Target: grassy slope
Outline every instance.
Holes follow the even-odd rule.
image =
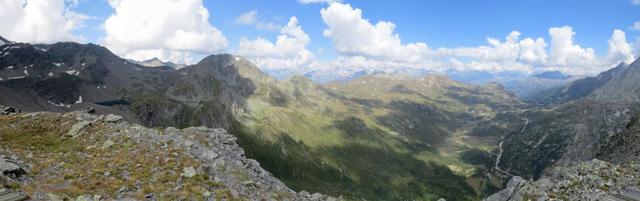
[[[471,148],[479,147],[486,151],[495,148],[495,136],[469,136],[471,130],[496,117],[496,108],[511,109],[519,103],[498,88],[492,86],[484,87],[467,85],[439,77],[427,77],[418,79],[391,77],[366,77],[346,84],[321,87],[304,78],[296,77],[283,81],[275,81],[251,67],[238,67],[240,76],[250,79],[256,87],[249,98],[241,101],[247,104],[246,112],[234,113],[236,121],[228,127],[231,133],[238,136],[241,144],[249,157],[257,159],[264,167],[295,190],[304,190],[372,200],[433,200],[444,196],[448,200],[462,200],[477,199],[494,189],[483,180],[484,171],[460,158],[460,154]],[[163,95],[163,91],[176,92],[176,90],[131,90],[124,94],[132,103],[130,109],[148,126],[197,126],[203,124],[215,126],[218,119],[224,123],[225,105],[212,100],[190,105]],[[181,82],[174,87],[185,85],[194,92],[212,93],[215,100],[220,89],[217,84],[200,83],[201,91],[190,82]]]
[[[328,92],[315,87],[299,89],[300,83],[289,84],[300,80],[290,80],[280,83],[275,87],[259,90],[248,102],[250,113],[237,117],[238,121],[232,132],[238,135],[249,156],[257,159],[267,169],[294,189],[325,192],[355,198],[394,200],[432,200],[444,197],[450,200],[465,200],[479,198],[485,189],[474,186],[476,193],[465,181],[465,177],[472,177],[477,168],[457,156],[462,152],[478,144],[464,144],[464,140],[445,140],[458,127],[459,119],[466,119],[470,122],[494,118],[493,104],[517,104],[512,99],[501,94],[470,94],[479,88],[454,82],[442,83],[439,77],[420,80],[376,80],[376,85],[354,85],[328,86],[333,90]],[[402,85],[411,91],[391,89],[397,85]],[[353,99],[364,100],[372,104],[364,104]],[[451,150],[443,150],[442,147],[456,147]],[[488,93],[495,92],[490,90],[479,90]],[[411,126],[411,129],[397,129]],[[479,182],[468,182],[474,185]],[[372,77],[364,79],[379,79]],[[419,114],[424,111],[427,115]]]
[[[76,120],[69,117],[64,117],[59,114],[51,114],[43,113],[35,116],[22,115],[0,116],[0,145],[15,154],[22,160],[32,166],[29,175],[34,181],[23,186],[19,186],[29,194],[38,191],[50,192],[63,196],[67,199],[86,194],[96,194],[108,198],[114,198],[122,186],[134,190],[129,195],[142,201],[148,193],[154,193],[160,200],[190,199],[197,200],[203,199],[204,186],[217,189],[216,193],[223,197],[230,198],[229,190],[221,184],[208,179],[207,175],[201,174],[191,178],[180,178],[181,170],[185,167],[199,165],[197,160],[185,154],[184,150],[168,147],[141,145],[127,137],[111,138],[115,145],[108,148],[100,148],[107,139],[105,132],[117,132],[97,122],[82,135],[76,138],[63,137]],[[4,184],[16,188],[21,184]],[[183,186],[179,190],[175,186]]]

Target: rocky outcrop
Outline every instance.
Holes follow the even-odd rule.
[[[6,115],[14,113],[18,113],[21,111],[14,109],[16,108],[8,107],[0,105],[0,115]]]
[[[578,164],[564,168],[556,168],[549,174],[535,182],[526,180],[519,177],[513,177],[509,182],[505,189],[489,197],[484,200],[491,201],[522,200],[579,200],[583,201],[608,200],[619,200],[613,198],[628,197],[621,200],[633,200],[628,198],[629,195],[640,191],[640,164],[616,165],[595,159],[594,160]]]
[[[638,115],[628,124],[625,131],[617,134],[608,139],[604,145],[600,147],[600,151],[598,154],[598,158],[604,160],[612,162],[617,164],[621,163],[622,164],[636,162],[640,161],[640,146],[637,145],[640,143],[640,123],[638,123]]]
[[[0,132],[0,145],[5,148],[0,149],[0,153],[11,157],[0,157],[1,183],[23,192],[36,200],[57,199],[96,200],[143,200],[228,200],[233,199],[258,200],[338,200],[321,194],[299,193],[292,190],[261,167],[257,161],[245,157],[243,149],[236,144],[236,138],[222,129],[213,129],[204,127],[153,129],[122,121],[115,116],[99,116],[81,112],[63,113],[37,113],[15,114],[0,116],[0,130],[8,132]],[[71,138],[67,137],[70,133],[75,137]]]

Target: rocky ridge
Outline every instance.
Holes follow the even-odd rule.
[[[18,192],[22,192],[37,200],[58,200],[80,198],[88,200],[164,200],[168,199],[191,200],[338,200],[327,196],[304,192],[296,193],[261,167],[257,161],[245,158],[243,149],[236,144],[236,137],[229,134],[223,129],[213,129],[204,127],[153,129],[122,121],[121,117],[113,115],[95,115],[84,112],[56,113],[12,113],[0,116],[0,141],[1,167],[0,183]]]
[[[534,182],[517,176],[512,178],[508,183],[505,189],[485,199],[487,201],[522,200],[586,200],[590,201],[601,200],[619,200],[615,198],[627,196],[625,195],[640,191],[640,164],[634,163],[623,165],[617,165],[596,159],[576,164],[572,166],[555,168],[542,178]]]

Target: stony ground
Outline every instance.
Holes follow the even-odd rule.
[[[508,183],[507,188],[487,198],[488,201],[523,200],[576,200],[585,201],[608,200],[607,197],[615,196],[624,192],[640,191],[640,163],[631,163],[623,165],[617,165],[595,159],[594,160],[573,165],[568,167],[556,168],[550,171],[551,173],[540,179],[534,182],[525,180],[520,177],[513,177]]]
[[[304,192],[297,193],[287,187],[268,172],[261,168],[258,162],[244,157],[244,151],[236,143],[236,138],[222,129],[213,129],[202,127],[179,129],[175,128],[153,129],[122,121],[121,117],[113,115],[101,116],[93,115],[86,112],[58,113],[31,113],[25,114],[6,112],[0,119],[0,183],[6,187],[26,194],[33,200],[228,200],[337,200],[323,195]]]

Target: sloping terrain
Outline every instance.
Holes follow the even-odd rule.
[[[618,75],[627,69],[627,64],[622,63],[617,66],[594,77],[589,77],[573,81],[561,87],[546,90],[533,95],[528,98],[531,102],[542,105],[555,104],[563,103],[583,98],[590,95],[599,88],[602,87],[615,77],[619,77]]]
[[[14,190],[23,192],[34,200],[71,199],[107,200],[111,199],[162,200],[254,200],[263,199],[286,200],[337,200],[320,194],[296,193],[259,166],[258,162],[244,157],[244,152],[235,142],[236,138],[221,129],[210,129],[205,127],[152,129],[121,121],[121,117],[113,115],[99,116],[81,112],[65,113],[41,113],[11,114],[0,117],[1,168],[0,183]]]
[[[611,200],[634,201],[639,199],[640,189],[640,165],[636,162],[625,165],[617,165],[595,159],[590,161],[573,164],[572,166],[553,169],[551,172],[535,182],[526,180],[520,177],[515,177],[508,183],[507,188],[485,199],[487,201],[529,200],[549,200],[590,201]]]
[[[601,146],[598,154],[598,158],[602,160],[610,161],[617,164],[623,164],[635,162],[640,161],[640,146],[637,145],[640,143],[640,125],[637,120],[639,116],[635,115],[626,127],[626,129],[622,132],[614,135],[605,143]]]
[[[602,154],[611,157],[625,159],[620,154],[630,157],[628,151],[633,151],[623,141],[634,139],[633,134],[622,133],[626,130],[633,129],[632,123],[638,111],[638,97],[636,93],[639,89],[636,79],[640,67],[640,63],[637,61],[627,66],[622,64],[593,78],[587,78],[575,81],[568,85],[563,96],[567,102],[560,104],[532,110],[522,115],[530,120],[527,128],[521,132],[511,134],[506,136],[503,145],[504,153],[498,165],[512,174],[528,178],[538,178],[543,175],[545,171],[554,166],[567,166],[575,162],[590,160]],[[568,94],[580,94],[578,97]]]

